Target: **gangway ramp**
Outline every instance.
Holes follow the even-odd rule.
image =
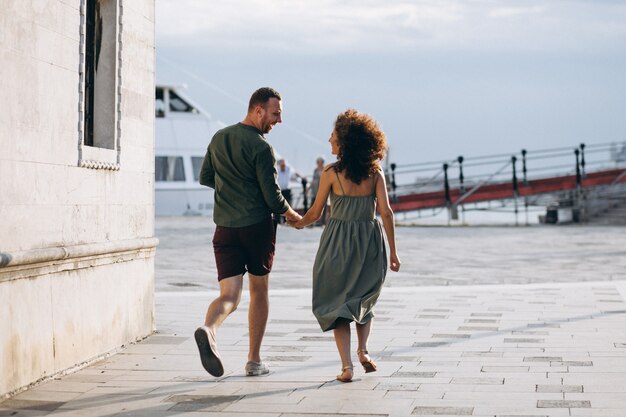
[[[583,191],[598,187],[613,186],[626,183],[626,142],[619,151],[615,144],[580,145],[574,148],[560,148],[527,152],[523,150],[518,155],[499,155],[468,158],[459,157],[453,160],[436,163],[429,163],[398,166],[391,164],[391,169],[387,170],[391,186],[389,194],[392,208],[395,212],[403,212],[446,207],[450,208],[462,204],[477,203],[553,194],[562,194],[569,191]],[[433,175],[428,180],[414,183],[396,184],[396,175],[426,171],[421,167],[429,165]],[[466,177],[468,170],[482,168],[482,174]],[[433,166],[441,167],[433,170]]]
[[[464,199],[462,203],[474,203],[508,199],[571,190],[575,190],[577,186],[576,175],[566,175],[539,179],[529,180],[526,185],[522,182],[518,183],[518,191],[516,196],[511,182],[490,183],[482,186],[471,195]],[[450,193],[450,202],[446,201],[445,190],[432,192],[416,193],[399,196],[392,200],[392,209],[396,212],[445,207],[451,204],[455,204],[463,195],[460,188],[451,188]],[[588,188],[609,185],[616,183],[626,183],[626,169],[612,169],[595,172],[587,173],[581,184],[582,188]]]

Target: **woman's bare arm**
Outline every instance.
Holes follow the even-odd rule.
[[[378,177],[376,187],[377,208],[382,220],[383,225],[388,241],[390,252],[390,270],[398,272],[401,263],[397,255],[396,247],[394,215],[389,203],[384,174],[381,169],[376,174]]]
[[[332,170],[327,169],[320,175],[320,182],[317,195],[313,204],[303,217],[302,219],[294,223],[288,223],[290,225],[300,229],[313,223],[320,219],[328,198],[334,177],[330,174]]]

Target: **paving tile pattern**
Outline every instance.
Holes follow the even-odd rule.
[[[192,335],[213,293],[157,293],[158,333],[151,337],[81,371],[39,385],[0,404],[0,415],[33,416],[234,416],[413,416],[622,416],[626,416],[626,325],[626,306],[615,282],[545,286],[508,286],[437,288],[385,288],[371,338],[370,351],[379,364],[378,372],[366,374],[358,366],[354,343],[355,381],[346,385],[333,380],[341,367],[332,335],[320,332],[309,309],[311,295],[309,290],[273,290],[271,297],[271,314],[263,352],[271,370],[269,375],[251,378],[244,375],[247,347],[247,311],[233,313],[217,335],[226,370],[224,377],[213,378],[201,368]],[[494,330],[458,330],[466,321],[488,316],[498,327]],[[468,305],[447,308],[445,320],[425,314],[463,296]],[[530,329],[546,333],[540,338],[512,337],[513,333]]]
[[[358,417],[461,416],[488,417],[626,417],[626,303],[626,251],[626,229],[606,228],[444,228],[398,229],[398,242],[403,251],[403,272],[389,275],[377,307],[369,349],[380,369],[366,375],[357,362],[355,336],[352,340],[356,379],[347,385],[334,380],[341,367],[332,334],[321,332],[311,312],[310,271],[321,229],[309,229],[299,232],[281,228],[270,292],[270,317],[262,353],[272,372],[261,377],[246,377],[244,371],[248,345],[246,290],[240,307],[227,321],[216,336],[226,371],[223,377],[213,378],[202,369],[192,335],[204,316],[208,302],[216,295],[210,235],[212,230],[208,219],[173,219],[157,219],[157,234],[161,241],[157,255],[157,333],[140,343],[126,347],[118,353],[77,372],[45,382],[0,403],[0,416],[117,417],[215,416],[254,417]]]

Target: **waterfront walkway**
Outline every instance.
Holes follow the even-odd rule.
[[[272,369],[268,376],[246,377],[244,371],[247,349],[247,296],[217,335],[226,370],[224,377],[214,379],[202,369],[192,334],[204,316],[207,303],[215,294],[215,289],[157,282],[156,308],[158,333],[80,371],[40,384],[0,404],[0,416],[133,416],[160,417],[180,415],[189,417],[222,416],[244,417],[347,416],[582,416],[625,417],[626,409],[626,280],[619,279],[624,271],[624,246],[601,246],[593,235],[604,235],[621,244],[620,238],[608,229],[577,230],[578,240],[569,237],[570,250],[581,245],[592,259],[605,259],[594,269],[583,269],[577,282],[511,284],[511,277],[532,281],[537,276],[553,274],[555,280],[564,280],[563,274],[581,267],[581,256],[565,256],[552,246],[551,229],[538,230],[534,245],[517,260],[487,254],[471,256],[474,263],[465,267],[477,282],[443,286],[417,286],[407,270],[404,282],[392,273],[379,301],[369,349],[379,366],[379,372],[367,374],[355,365],[355,381],[346,385],[333,380],[341,367],[331,333],[322,333],[311,313],[311,296],[305,264],[298,276],[298,263],[309,263],[309,247],[319,235],[319,231],[310,231],[299,240],[281,244],[299,256],[281,260],[285,280],[271,289],[271,312],[262,354]],[[533,251],[544,252],[560,253],[555,264],[520,260]],[[515,242],[516,229],[497,231],[502,242]],[[449,243],[452,260],[462,262],[454,252],[462,243]],[[451,271],[445,264],[438,266],[438,276],[445,278]],[[477,246],[479,231],[470,231]],[[412,232],[400,231],[400,241]],[[167,241],[160,256],[168,254]],[[482,279],[490,281],[491,285],[479,285]],[[412,262],[405,256],[405,266]],[[423,249],[424,257],[432,253]]]

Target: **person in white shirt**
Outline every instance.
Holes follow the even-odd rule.
[[[303,177],[299,174],[287,163],[285,159],[282,158],[277,161],[278,168],[277,171],[277,181],[280,188],[283,196],[291,206],[292,199],[292,195],[291,190],[289,186],[290,181],[297,179],[302,179]]]

